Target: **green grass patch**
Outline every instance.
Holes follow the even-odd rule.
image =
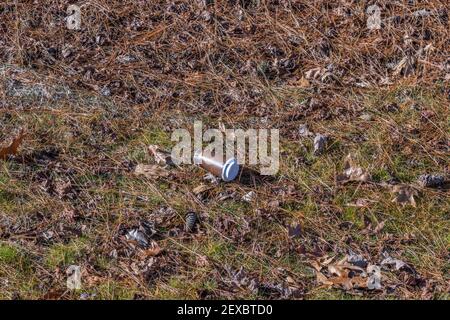
[[[1,243],[0,244],[0,263],[9,264],[16,264],[20,260],[22,256],[18,250],[14,247],[7,244]]]
[[[75,264],[82,256],[86,249],[88,248],[89,244],[86,238],[80,238],[71,241],[67,244],[60,244],[62,243],[55,244],[51,247],[46,255],[45,260],[46,266],[52,269],[61,266],[66,266],[71,264]]]

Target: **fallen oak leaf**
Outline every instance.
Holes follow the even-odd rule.
[[[335,256],[328,257],[330,256],[326,255],[322,257],[319,260],[320,263],[323,267],[329,265],[335,258]]]
[[[341,287],[346,290],[351,290],[356,288],[359,289],[363,289],[367,288],[368,280],[369,279],[359,276],[349,277],[349,273],[347,273],[341,276],[329,278],[327,280],[333,284],[333,286]]]
[[[355,271],[365,274],[365,270],[362,268],[358,266],[345,263],[337,263],[339,264],[329,265],[327,267],[330,274],[334,274],[338,276],[342,276],[343,274],[347,273],[346,269],[353,271]]]
[[[317,271],[320,272],[322,269],[323,268],[327,266],[334,260],[335,256],[328,257],[327,255],[323,257],[322,257],[317,260],[310,260],[309,262],[312,267]]]
[[[352,288],[365,289],[368,287],[368,278],[366,278],[359,276],[354,276],[356,277],[349,278],[352,286]]]
[[[411,187],[406,185],[395,185],[392,191],[395,194],[395,198],[391,201],[402,205],[403,206],[407,205],[408,204],[413,205],[411,206],[416,207],[416,203],[414,197],[415,196],[417,196],[417,191]]]
[[[15,155],[17,152],[18,148],[22,142],[25,136],[24,130],[22,129],[21,129],[18,135],[14,138],[13,139],[11,143],[8,147],[0,148],[0,159],[2,160],[6,160],[9,155]]]
[[[162,248],[154,241],[153,240],[150,244],[150,248],[146,249],[143,249],[141,252],[141,256],[150,257],[156,256],[160,254],[162,252]]]
[[[328,286],[332,286],[334,283],[327,278],[324,274],[319,271],[316,271],[316,279],[317,283]]]
[[[328,265],[328,271],[331,275],[335,275],[339,277],[341,277],[347,274],[347,270],[346,272],[343,266],[335,265]]]
[[[356,260],[360,261],[364,258],[351,252],[351,256],[348,255],[334,264],[328,264],[326,267],[328,272],[325,274],[321,272],[323,265],[316,261],[310,264],[316,269],[316,279],[318,283],[331,287],[331,286],[344,289],[345,290],[361,289],[372,290],[378,290],[382,288],[381,283],[381,271],[380,267],[374,265],[368,264],[367,269],[362,267],[366,265],[366,260],[364,259],[365,264],[357,263],[358,265],[347,264],[346,261],[351,261]]]
[[[315,260],[311,260],[313,261],[310,261],[311,266],[318,272],[320,272],[322,268],[321,264],[317,261]]]
[[[354,181],[365,182],[369,181],[370,177],[369,173],[364,169],[360,167],[355,165],[355,163],[351,154],[348,154],[344,162],[344,172],[336,177],[337,182],[343,184],[345,183]]]
[[[331,286],[340,287],[346,290],[351,290],[355,288],[363,289],[368,287],[368,279],[360,276],[349,277],[349,272],[343,270],[339,272],[339,276],[327,278],[322,272],[316,270],[316,281],[320,284],[331,287]]]
[[[332,283],[333,286],[343,287],[346,290],[351,290],[353,287],[351,280],[347,275],[343,275],[345,276],[341,276],[330,278],[327,280]]]

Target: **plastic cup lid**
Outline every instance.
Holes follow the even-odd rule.
[[[237,176],[239,172],[240,167],[236,159],[232,158],[228,160],[227,160],[224,165],[222,171],[222,179],[225,181],[230,181],[234,180]]]

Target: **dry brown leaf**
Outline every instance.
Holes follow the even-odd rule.
[[[342,276],[341,276],[330,278],[327,280],[330,282],[335,286],[342,287],[346,290],[351,290],[353,287],[351,281],[351,279],[346,275]]]
[[[150,165],[138,164],[135,169],[134,174],[140,176],[138,175],[142,175],[149,179],[153,179],[161,177],[166,177],[170,174],[169,173],[166,169],[157,165]]]
[[[360,276],[356,276],[356,277],[351,278],[351,282],[353,286],[353,288],[367,288],[368,282],[368,278],[365,278]]]
[[[156,256],[160,254],[162,252],[162,248],[154,241],[152,241],[149,248],[141,251],[141,256],[150,257]]]
[[[318,261],[314,260],[310,262],[311,266],[317,271],[320,272],[322,268],[322,267]]]
[[[326,71],[324,68],[320,67],[316,67],[305,72],[305,79],[308,80],[312,79],[313,80],[320,79],[322,76]]]
[[[345,270],[343,266],[335,265],[328,265],[328,269],[329,273],[333,275],[337,275],[338,277],[342,277],[346,275],[347,275],[348,272]]]
[[[333,284],[333,282],[328,279],[324,274],[318,271],[316,273],[316,281],[320,284],[328,286],[332,286]]]
[[[349,270],[356,271],[363,273],[365,272],[364,268],[358,267],[360,266],[353,265],[346,263],[338,266],[341,268],[344,268]]]
[[[362,278],[364,277],[357,276],[350,278],[348,276],[340,278],[338,283],[335,283],[341,285],[347,290],[351,290],[355,288],[360,288],[358,289],[367,288],[367,278]]]
[[[340,183],[345,183],[353,181],[366,182],[370,179],[370,176],[368,172],[364,169],[360,167],[356,166],[356,165],[351,154],[349,154],[346,158],[344,164],[344,170],[343,174],[338,175],[337,178],[337,182]]]
[[[173,164],[172,158],[170,153],[166,151],[161,150],[157,145],[149,145],[148,148],[148,153],[152,156],[153,156],[157,164]]]
[[[349,273],[345,272],[342,276],[340,276],[329,278],[326,281],[334,286],[341,287],[346,290],[351,290],[356,288],[361,289],[367,288],[368,279],[360,276],[349,277]]]
[[[395,185],[393,189],[393,193],[395,194],[395,198],[391,201],[402,205],[403,206],[407,205],[408,204],[413,205],[411,206],[416,207],[416,203],[414,197],[415,196],[417,196],[417,191],[411,187],[406,185]]]
[[[24,138],[25,134],[23,128],[16,137],[12,140],[11,144],[7,147],[0,148],[0,158],[1,160],[5,160],[10,155],[15,155],[17,152],[18,148],[22,142]]]
[[[139,256],[142,258],[144,258],[153,257],[158,255],[163,251],[162,249],[157,242],[152,240],[149,245],[149,248],[143,249],[142,248],[139,252]]]
[[[333,286],[342,288],[346,290],[351,290],[356,288],[361,289],[366,289],[368,286],[368,278],[364,268],[353,265],[347,263],[348,256],[346,256],[332,265],[331,261],[335,258],[333,257],[322,262],[316,261],[311,261],[311,265],[316,269],[316,276],[318,283],[329,286]],[[320,271],[325,267],[327,270],[328,277]]]
[[[334,260],[335,256],[330,256],[332,257],[325,256],[325,258],[322,262],[322,265],[325,266],[329,265],[333,260]]]

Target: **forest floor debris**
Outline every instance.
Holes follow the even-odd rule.
[[[0,4],[0,97],[0,298],[49,299],[154,299],[158,298],[209,299],[347,299],[352,298],[449,299],[449,196],[448,192],[449,116],[448,6],[446,1],[377,1],[384,20],[370,28],[366,2],[294,1],[213,1],[206,7],[202,1],[98,1],[84,4],[80,30],[68,30],[65,23],[66,2],[51,0],[48,4],[19,2]],[[168,152],[174,146],[170,136],[175,129],[191,129],[194,120],[202,120],[208,128],[280,128],[280,171],[274,176],[260,176],[255,168],[245,168],[235,181],[226,183],[194,166],[172,166]],[[81,288],[73,282],[82,279]]]

